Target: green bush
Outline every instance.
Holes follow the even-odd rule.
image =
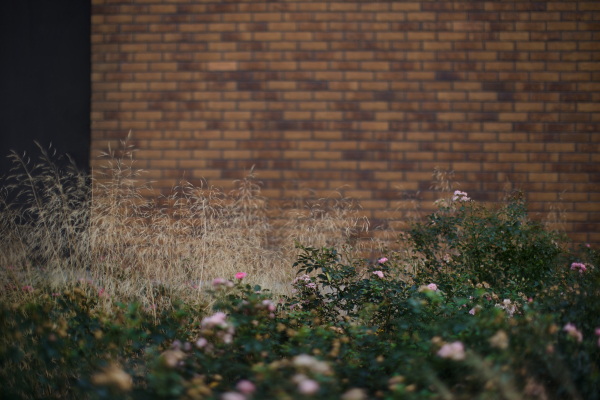
[[[336,249],[300,247],[293,297],[276,299],[266,289],[245,284],[243,274],[213,282],[211,312],[177,303],[174,310],[157,315],[135,304],[121,305],[112,310],[103,310],[98,293],[91,295],[81,289],[53,297],[42,288],[32,293],[27,304],[4,305],[0,314],[0,391],[6,398],[183,399],[386,399],[600,399],[600,277],[598,252],[584,246],[576,252],[560,248],[563,238],[526,219],[527,207],[519,196],[498,210],[489,210],[466,199],[466,194],[457,193],[455,201],[445,204],[423,224],[415,224],[405,239],[410,251],[387,252],[376,263],[343,257]]]
[[[459,288],[454,284],[457,276],[479,282],[487,282],[495,287],[516,289],[528,293],[536,291],[544,286],[544,282],[553,277],[561,249],[559,245],[567,239],[555,232],[545,230],[541,223],[532,221],[527,218],[527,209],[522,192],[498,209],[490,210],[470,200],[464,192],[456,191],[454,197],[455,201],[450,203],[441,201],[439,211],[428,216],[426,224],[416,223],[410,231],[410,241],[416,251],[426,257],[420,272],[441,280],[443,288],[451,291]]]

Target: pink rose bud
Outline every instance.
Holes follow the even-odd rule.
[[[244,272],[238,272],[237,274],[236,272],[235,278],[240,280],[244,278],[247,274]]]

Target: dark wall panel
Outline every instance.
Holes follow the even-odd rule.
[[[31,155],[36,162],[40,154],[34,140],[46,148],[51,144],[61,154],[68,153],[73,157],[80,168],[89,169],[90,123],[90,2],[83,0],[17,0],[19,1],[0,1],[0,176],[6,175],[12,164],[6,157],[11,150]]]

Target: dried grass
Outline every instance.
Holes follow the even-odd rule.
[[[564,192],[559,196],[558,202],[553,203],[549,203],[549,211],[547,215],[542,218],[542,222],[547,230],[562,233],[566,232],[567,220],[567,210],[563,201],[564,201],[562,196]]]
[[[153,189],[144,183],[144,171],[136,168],[133,148],[125,139],[119,149],[105,152],[106,168],[88,175],[78,170],[72,161],[65,167],[58,167],[62,158],[41,149],[41,163],[33,166],[23,155],[10,154],[15,166],[11,179],[16,183],[4,187],[0,195],[0,283],[6,289],[0,293],[0,302],[31,295],[22,287],[48,285],[57,292],[72,288],[82,280],[93,282],[86,286],[89,291],[102,289],[112,297],[103,297],[106,306],[115,301],[139,301],[146,307],[158,309],[170,306],[170,298],[178,298],[191,305],[206,305],[205,291],[216,277],[232,278],[240,270],[248,273],[244,282],[271,289],[276,295],[291,294],[290,282],[295,274],[292,266],[300,251],[294,244],[342,249],[344,258],[375,257],[385,251],[394,251],[407,261],[403,268],[415,268],[412,250],[404,247],[398,238],[406,227],[406,222],[420,220],[422,200],[419,193],[410,193],[398,188],[399,200],[380,225],[372,227],[368,219],[361,215],[360,202],[342,197],[338,191],[323,199],[297,199],[289,210],[272,210],[262,194],[253,169],[246,178],[235,182],[235,189],[227,193],[204,182],[199,185],[182,182],[167,196],[142,196]],[[452,196],[454,173],[436,168],[431,189],[440,193],[445,202]],[[269,216],[274,212],[284,216],[283,223],[273,227]],[[551,212],[554,225],[563,218],[558,209]],[[9,194],[17,194],[18,203],[8,203]]]
[[[49,285],[53,292],[67,290],[83,281],[93,283],[84,285],[89,291],[102,289],[112,297],[103,297],[107,306],[116,299],[123,301],[139,301],[146,307],[159,309],[170,306],[170,298],[179,298],[189,304],[206,305],[206,289],[216,277],[232,278],[238,271],[248,272],[244,282],[270,289],[277,294],[291,294],[292,266],[299,252],[294,244],[335,247],[346,245],[349,257],[367,248],[371,243],[362,236],[368,231],[368,220],[359,216],[360,205],[350,200],[334,197],[312,201],[298,200],[297,206],[283,213],[288,222],[276,228],[269,223],[267,200],[261,196],[260,186],[252,169],[246,178],[235,182],[235,189],[227,193],[204,182],[197,186],[184,181],[167,196],[142,196],[152,191],[143,178],[144,171],[136,168],[133,149],[125,139],[119,149],[105,152],[106,168],[89,176],[78,170],[73,163],[65,168],[58,167],[61,160],[42,149],[42,162],[34,166],[23,156],[11,153],[15,166],[11,179],[17,183],[4,187],[4,195],[0,197],[0,228],[4,238],[0,246],[0,280],[5,289],[0,295],[0,301],[30,295],[23,287]],[[11,204],[7,201],[9,193],[17,194],[18,202]],[[161,295],[165,290],[170,296]]]

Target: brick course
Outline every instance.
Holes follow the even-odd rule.
[[[205,176],[214,185],[228,188],[255,164],[266,195],[276,204],[314,188],[314,196],[326,196],[343,185],[342,194],[362,198],[364,215],[379,220],[382,209],[395,209],[399,185],[406,195],[433,201],[431,173],[436,166],[454,171],[460,189],[479,201],[497,201],[504,193],[504,182],[526,191],[532,215],[546,213],[562,198],[567,215],[567,231],[576,242],[600,242],[600,2],[594,1],[304,1],[92,0],[92,167],[103,164],[97,157],[131,130],[139,166],[149,171],[155,189],[168,191],[181,176],[193,182]],[[394,215],[406,217],[407,210]]]

